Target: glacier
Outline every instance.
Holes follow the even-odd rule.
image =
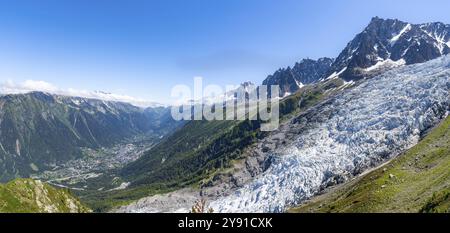
[[[444,56],[425,63],[399,67],[386,72],[376,77],[366,80],[359,85],[340,94],[315,109],[317,118],[299,120],[297,124],[308,124],[308,129],[296,136],[293,142],[271,154],[273,161],[269,168],[250,182],[229,195],[215,200],[210,203],[215,212],[283,212],[288,208],[299,204],[315,195],[323,188],[346,180],[384,162],[416,144],[424,133],[449,114],[450,106],[450,56]]]

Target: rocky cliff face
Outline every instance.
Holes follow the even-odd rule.
[[[284,96],[295,92],[304,85],[314,83],[320,80],[324,80],[336,78],[341,78],[346,81],[357,80],[362,78],[375,76],[389,69],[399,66],[425,62],[450,53],[450,25],[438,22],[419,24],[413,24],[394,19],[382,19],[375,16],[366,28],[353,39],[349,42],[336,59],[322,58],[317,60],[305,59],[291,67],[277,70],[274,74],[268,76],[262,83],[266,85],[280,85],[280,96]]]
[[[285,96],[289,94],[295,93],[300,88],[305,85],[315,83],[327,73],[334,59],[326,58],[321,58],[317,60],[308,59],[304,59],[296,64],[292,67],[277,70],[274,74],[270,75],[263,81],[263,85],[280,85],[280,96]]]
[[[370,76],[374,71],[399,65],[420,63],[431,60],[440,56],[450,53],[450,26],[439,22],[420,24],[413,24],[394,19],[382,19],[375,16],[366,28],[351,41],[346,46],[333,63],[325,78],[333,78],[340,77],[347,81]]]

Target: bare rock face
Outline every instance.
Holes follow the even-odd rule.
[[[347,45],[334,62],[324,78],[331,77],[340,77],[347,81],[358,79],[365,77],[370,76],[373,70],[387,68],[386,66],[406,65],[425,62],[450,53],[450,26],[439,22],[433,23],[417,24],[413,24],[394,19],[382,19],[375,16],[366,28],[351,41]]]
[[[274,74],[270,75],[263,81],[263,85],[280,85],[280,96],[285,96],[286,94],[293,93],[300,89],[303,85],[311,84],[316,82],[326,74],[329,70],[334,60],[330,58],[321,58],[317,60],[307,59],[303,59],[302,61],[298,62],[292,67],[277,70]]]
[[[148,197],[143,198],[126,206],[122,206],[118,208],[111,211],[111,212],[124,213],[145,213],[178,212],[182,212],[186,213],[190,211],[190,210],[201,197],[197,191],[190,189],[182,189],[170,193],[164,194],[160,194]]]
[[[394,19],[383,19],[378,17],[374,17],[365,29],[349,42],[336,59],[326,58],[321,58],[317,60],[308,59],[304,59],[293,66],[277,70],[274,74],[268,76],[263,82],[264,85],[280,85],[280,97],[295,92],[304,85],[315,83],[324,79],[341,78],[346,81],[357,80],[367,77],[372,77],[397,66],[422,63],[450,53],[450,25],[438,22],[433,23],[413,24]]]

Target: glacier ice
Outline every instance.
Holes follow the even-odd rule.
[[[251,182],[230,195],[211,202],[210,206],[217,212],[281,212],[290,206],[296,205],[316,194],[333,179],[338,177],[345,178],[358,174],[371,167],[378,165],[387,159],[416,144],[423,132],[434,125],[450,111],[450,56],[444,56],[425,63],[400,67],[368,80],[356,87],[337,96],[322,106],[316,109],[318,118],[302,123],[311,125],[307,130],[297,136],[293,143],[282,150],[273,152],[274,160],[270,167]]]

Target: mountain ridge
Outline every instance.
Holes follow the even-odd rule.
[[[280,98],[298,91],[304,84],[310,84],[336,78],[340,78],[347,82],[373,77],[385,71],[398,66],[406,65],[425,62],[450,53],[450,25],[440,22],[416,24],[407,23],[397,19],[385,19],[377,17],[373,17],[368,25],[349,42],[336,58],[319,58],[318,60],[304,59],[296,63],[293,67],[281,68],[266,78],[262,83],[266,85],[280,85]],[[315,61],[316,65],[304,65],[314,63]],[[305,80],[304,73],[308,77]]]
[[[367,27],[350,41],[338,56],[332,65],[330,70],[323,79],[339,77],[347,81],[373,76],[364,70],[374,66],[380,62],[392,61],[397,62],[403,59],[405,65],[425,62],[446,54],[450,53],[450,25],[439,22],[418,24],[413,24],[401,21],[397,19],[384,19],[377,17],[373,17]]]
[[[334,59],[324,57],[316,60],[310,59],[303,59],[299,62],[296,62],[293,67],[281,68],[279,69],[271,75],[270,75],[261,83],[264,85],[280,85],[280,96],[283,97],[290,94],[294,93],[298,90],[305,85],[311,84],[316,82],[325,75],[325,74],[329,69]]]

